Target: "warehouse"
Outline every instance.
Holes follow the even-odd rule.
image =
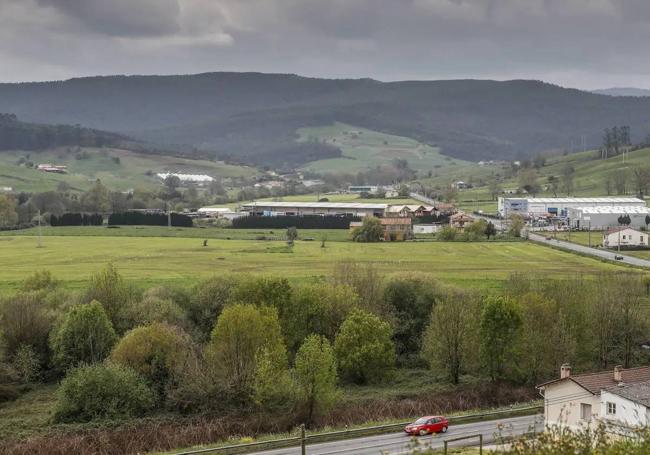
[[[568,208],[613,206],[622,207],[646,207],[645,201],[641,199],[630,197],[610,197],[576,198],[569,197],[563,198],[520,198],[498,197],[498,212],[500,216],[504,218],[516,213],[526,217],[540,217],[550,215],[564,217],[568,216]]]
[[[367,216],[375,216],[380,217],[384,216],[387,208],[387,204],[349,203],[309,202],[265,202],[262,201],[244,204],[240,208],[252,215],[263,216],[278,216],[287,215],[291,216],[312,215],[349,215],[362,217]]]
[[[646,221],[650,221],[650,208],[643,206],[601,206],[599,207],[588,207],[568,208],[568,214],[569,222],[572,227],[577,229],[606,230],[611,227],[619,226],[619,217],[628,215],[630,219],[630,223],[629,227],[639,229],[646,228]]]

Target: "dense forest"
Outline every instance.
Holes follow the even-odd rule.
[[[61,146],[83,146],[100,147],[106,145],[117,145],[123,142],[126,138],[120,135],[78,126],[64,125],[51,125],[20,122],[15,114],[0,114],[0,150],[38,150]]]
[[[444,153],[466,159],[516,158],[553,148],[564,149],[585,139],[588,146],[600,146],[603,128],[616,124],[628,124],[638,140],[650,133],[646,120],[650,111],[650,98],[615,97],[568,89],[537,81],[490,81],[470,80],[383,82],[367,79],[329,80],[278,74],[244,73],[207,73],[187,76],[117,76],[84,78],[40,83],[0,84],[0,106],[31,122],[75,124],[117,132],[163,145],[196,147],[206,153],[256,164],[297,164],[319,158],[338,156],[338,149],[314,143],[295,144],[295,130],[300,127],[324,125],[337,121],[388,133],[406,136],[441,147]]]

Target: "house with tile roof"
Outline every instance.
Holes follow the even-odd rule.
[[[601,400],[599,418],[610,427],[620,429],[626,429],[640,427],[647,427],[650,423],[650,381],[631,384],[621,383],[615,386],[601,390]]]
[[[601,409],[603,401],[602,391],[620,390],[619,387],[644,383],[650,381],[650,367],[644,367],[624,369],[617,365],[613,370],[575,375],[571,375],[571,367],[567,364],[563,364],[560,369],[560,377],[536,386],[544,398],[544,410],[545,424],[549,426],[556,425],[566,426],[570,428],[578,428],[590,425],[601,416]],[[605,394],[605,400],[610,395]]]

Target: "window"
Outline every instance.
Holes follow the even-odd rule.
[[[643,243],[644,241],[644,236],[642,235],[640,235],[640,243]]]
[[[580,418],[583,420],[587,421],[591,419],[591,414],[592,414],[591,410],[592,408],[590,404],[581,403],[580,412]]]
[[[616,403],[611,402],[607,402],[606,404],[607,408],[607,415],[616,415]]]
[[[622,239],[625,240],[626,238],[626,236],[624,235],[622,235]]]

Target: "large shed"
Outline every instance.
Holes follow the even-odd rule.
[[[619,226],[619,218],[623,216],[629,216],[630,220],[629,227],[639,229],[646,228],[646,217],[650,216],[650,208],[643,206],[600,206],[598,207],[577,207],[568,209],[568,216],[571,227],[584,230],[588,229],[601,231],[613,227]]]

